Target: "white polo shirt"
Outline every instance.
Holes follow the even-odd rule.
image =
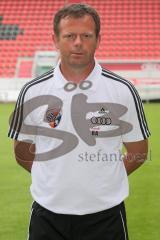
[[[21,141],[32,140],[36,145],[36,155],[31,172],[32,176],[31,193],[34,200],[47,209],[56,213],[81,215],[86,214],[93,213],[107,209],[119,204],[128,196],[128,180],[121,153],[123,142],[133,142],[143,140],[149,136],[149,132],[146,121],[141,100],[136,90],[130,82],[122,78],[107,70],[102,69],[100,65],[96,62],[93,70],[87,78],[79,84],[73,84],[64,79],[58,64],[56,68],[26,84],[20,92],[15,109],[9,132],[9,136],[14,139]]]

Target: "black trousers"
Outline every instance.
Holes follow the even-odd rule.
[[[54,213],[46,209],[41,206],[36,202],[34,202],[32,207],[32,211],[30,223],[29,228],[29,240],[128,240],[128,235],[126,222],[126,218],[125,207],[123,201],[121,204],[114,207],[110,209],[91,214],[81,215],[72,215],[60,214]]]

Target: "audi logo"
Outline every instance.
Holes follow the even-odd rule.
[[[92,124],[103,125],[110,125],[112,123],[111,118],[107,117],[92,117],[91,120]]]

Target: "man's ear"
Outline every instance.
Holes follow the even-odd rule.
[[[56,34],[53,33],[52,35],[52,39],[57,50],[58,48],[59,50],[58,37],[56,35]]]
[[[99,34],[97,38],[97,44],[96,49],[98,49],[101,41],[101,35]]]

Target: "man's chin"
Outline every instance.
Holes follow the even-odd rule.
[[[79,68],[83,68],[87,66],[88,65],[87,62],[82,61],[84,62],[80,61],[71,61],[70,64],[72,67]]]

